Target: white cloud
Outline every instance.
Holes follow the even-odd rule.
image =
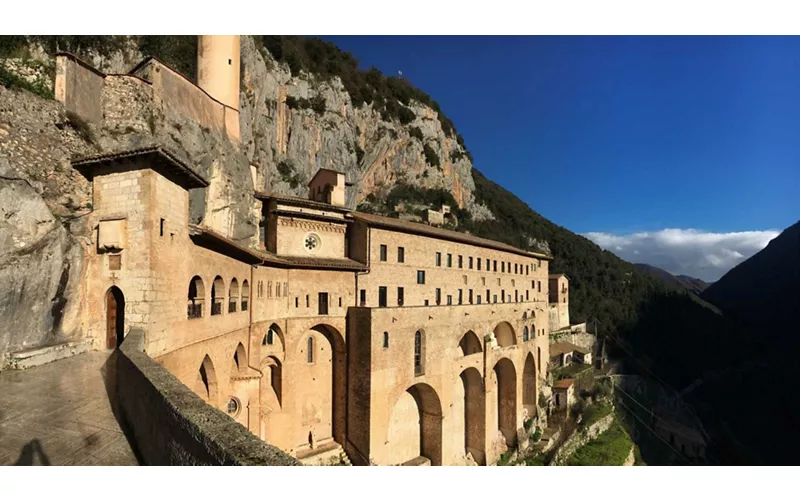
[[[603,248],[611,251],[625,260],[635,263],[644,263],[664,269],[674,274],[683,274],[709,281],[715,281],[736,265],[761,250],[781,232],[776,230],[752,231],[725,233],[715,233],[699,231],[694,229],[665,229],[654,232],[643,232],[620,236],[601,232],[592,232],[583,234]]]

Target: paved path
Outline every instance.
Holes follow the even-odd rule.
[[[22,371],[0,371],[0,465],[137,465],[137,460],[127,439],[114,416],[110,400],[114,398],[114,391],[107,389],[105,379],[114,380],[114,354],[107,352],[90,352]]]

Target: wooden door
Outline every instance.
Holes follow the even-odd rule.
[[[114,349],[117,345],[117,302],[112,289],[107,292],[106,308],[107,306],[107,349]]]

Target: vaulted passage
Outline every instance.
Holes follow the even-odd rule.
[[[195,392],[209,404],[213,406],[218,406],[217,383],[217,379],[213,363],[207,354],[199,368],[195,383]]]
[[[493,329],[497,343],[501,347],[508,347],[516,344],[516,335],[514,330],[512,326],[507,322],[501,322]]]
[[[507,358],[503,358],[496,363],[494,371],[497,382],[497,416],[498,428],[506,439],[508,445],[513,446],[516,440],[516,413],[517,409],[516,394],[517,390],[516,371],[512,362]]]
[[[523,407],[526,412],[528,418],[533,418],[537,412],[537,380],[536,369],[533,354],[529,353],[526,359],[523,372],[522,386],[523,392]]]
[[[471,453],[474,460],[480,465],[485,465],[485,394],[482,377],[476,368],[468,368],[461,373],[460,378],[463,384],[464,392],[464,453]]]
[[[387,439],[388,461],[393,464],[403,464],[420,457],[428,458],[432,465],[442,465],[442,410],[440,400],[434,389],[425,383],[420,383],[411,387],[401,395],[393,408]]]
[[[482,352],[482,347],[481,342],[478,337],[474,332],[470,330],[463,336],[459,343],[459,347],[463,355],[465,356],[477,353]]]

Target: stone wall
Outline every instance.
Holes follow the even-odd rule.
[[[133,434],[137,450],[146,465],[272,465],[277,466],[300,465],[298,461],[276,448],[267,444],[252,434],[244,427],[220,411],[208,405],[159,364],[143,352],[144,332],[138,329],[131,331],[122,344],[117,362],[117,376],[125,383],[118,386],[121,417]]]
[[[594,353],[594,345],[596,341],[596,337],[592,334],[588,333],[551,333],[550,338],[550,343],[565,342],[573,344],[588,350],[590,353]]]
[[[584,431],[577,431],[564,442],[554,455],[549,465],[555,466],[564,464],[570,456],[582,446],[595,439],[602,433],[609,429],[613,422],[615,417],[613,411],[612,413],[592,424]]]

